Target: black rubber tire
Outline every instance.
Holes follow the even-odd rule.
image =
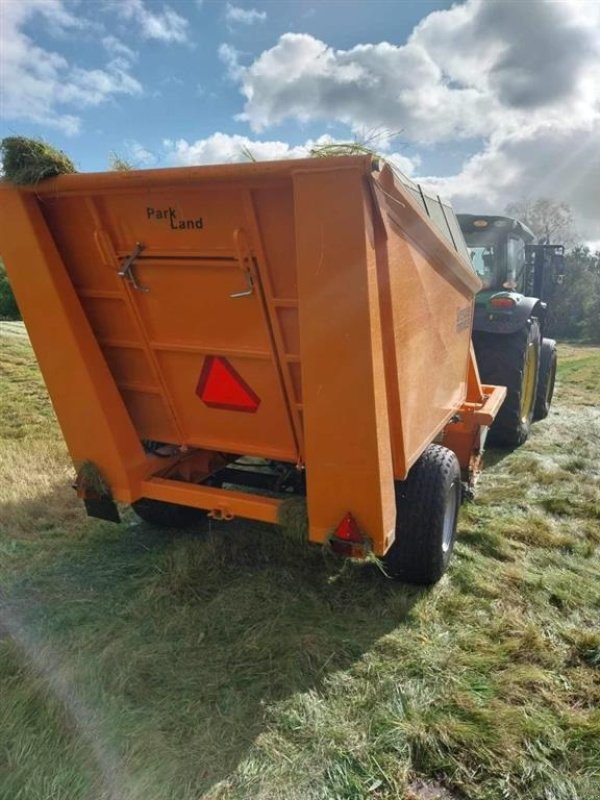
[[[533,420],[538,421],[546,418],[549,412],[553,396],[557,366],[557,356],[556,341],[545,337],[541,342],[540,361],[536,399]]]
[[[396,481],[396,504],[397,510],[396,539],[382,560],[385,570],[390,577],[403,582],[419,585],[430,585],[436,583],[443,575],[448,565],[455,541],[458,512],[461,500],[460,467],[455,453],[441,445],[430,445],[411,469],[405,481]],[[448,517],[451,527],[449,541],[444,542],[445,523]]]
[[[199,523],[206,517],[206,512],[200,509],[147,498],[142,498],[132,504],[133,510],[142,520],[153,527],[179,529],[186,528]]]
[[[521,400],[524,387],[523,383],[525,362],[530,343],[536,344],[537,354],[537,374],[539,369],[541,342],[539,323],[536,318],[531,318],[523,328],[512,334],[489,333],[477,331],[473,332],[473,340],[479,372],[483,383],[507,387],[507,396],[488,434],[487,442],[492,445],[502,447],[516,447],[524,443],[528,437],[534,413],[537,387],[537,375],[533,392],[534,396],[530,411],[525,420],[521,420]]]

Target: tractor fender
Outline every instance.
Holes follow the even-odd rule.
[[[509,310],[495,311],[486,306],[476,306],[473,322],[473,330],[478,331],[502,334],[511,334],[524,327],[530,317],[537,317],[542,327],[546,310],[546,304],[541,302],[538,298],[519,296],[519,300],[514,307]]]

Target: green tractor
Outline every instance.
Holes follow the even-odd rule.
[[[543,337],[547,306],[564,274],[564,246],[533,243],[535,236],[527,226],[510,217],[458,214],[458,220],[468,248],[473,266],[483,283],[483,289],[477,294],[473,327],[473,342],[480,374],[484,383],[507,386],[507,397],[488,435],[489,444],[507,447],[519,446],[527,439],[532,422],[545,418],[548,414],[553,393],[557,362],[556,341]]]

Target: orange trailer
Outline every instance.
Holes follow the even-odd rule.
[[[481,385],[470,343],[474,296],[481,285],[469,262],[453,212],[366,155],[330,158],[142,171],[65,175],[28,188],[3,185],[0,190],[1,252],[77,473],[76,487],[90,514],[118,520],[117,502],[132,504],[142,518],[163,524],[192,522],[202,511],[217,519],[247,518],[276,523],[282,504],[293,494],[306,494],[309,539],[354,556],[371,551],[384,558],[389,574],[415,583],[431,583],[442,575],[452,551],[462,484],[471,484],[478,469],[486,431],[504,399],[504,388]]]

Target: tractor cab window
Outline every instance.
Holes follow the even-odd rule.
[[[503,288],[513,291],[523,292],[525,288],[526,272],[526,257],[525,244],[522,239],[514,238],[510,237],[507,242],[507,263],[506,278],[503,284]]]
[[[496,258],[494,245],[489,245],[473,246],[469,246],[469,253],[473,267],[483,284],[484,289],[492,288],[494,286],[496,273]]]

